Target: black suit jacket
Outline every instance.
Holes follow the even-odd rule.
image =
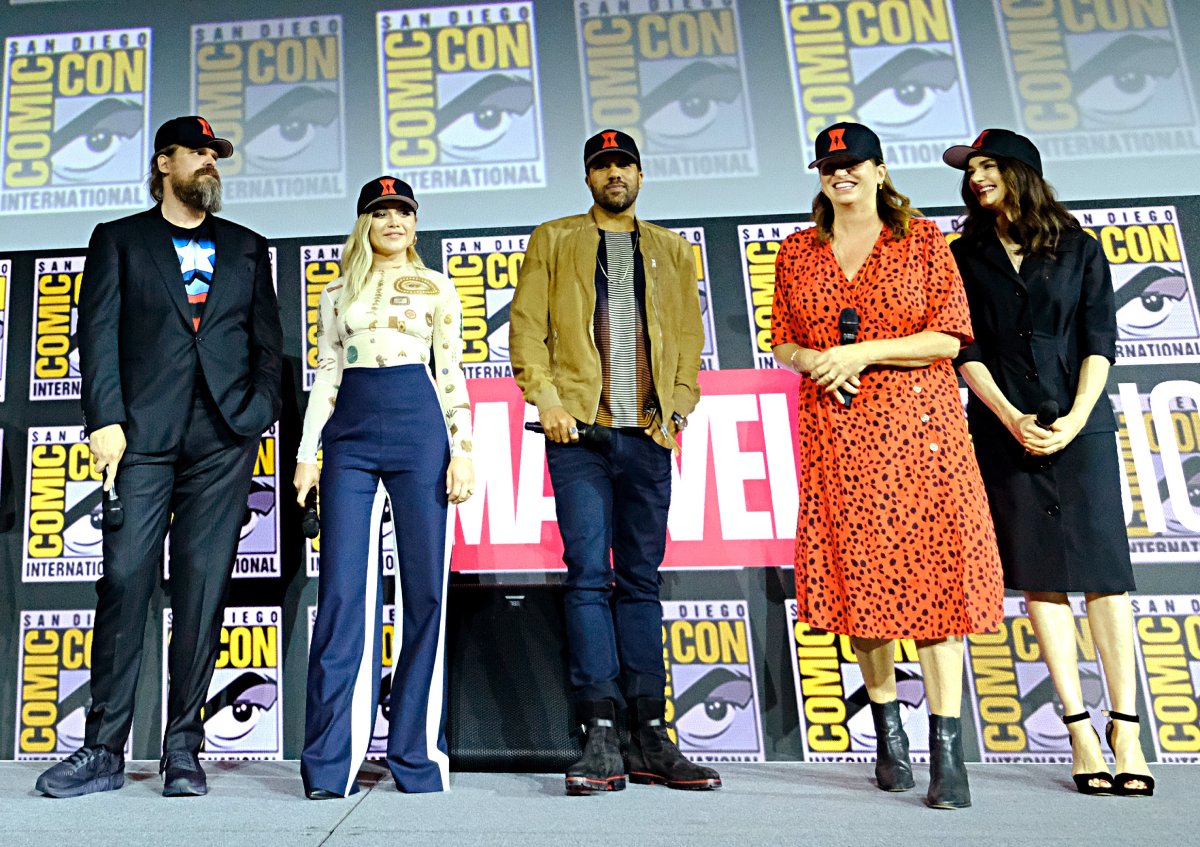
[[[237,435],[258,436],[278,418],[281,405],[282,334],[266,239],[246,228],[210,215],[216,252],[212,281],[198,332],[193,331],[191,312],[168,226],[158,207],[97,226],[92,234],[81,283],[78,331],[85,431],[122,423],[130,452],[157,453],[172,450],[183,438],[191,406],[197,364],[226,422]]]
[[[980,239],[962,237],[951,244],[966,290],[975,340],[956,360],[956,366],[968,361],[983,361],[1010,402],[1024,413],[1035,413],[1042,401],[1054,398],[1065,415],[1073,404],[1083,360],[1093,354],[1115,361],[1117,337],[1113,288],[1108,263],[1097,240],[1078,230],[1064,233],[1053,253],[1025,256],[1018,274],[993,230]],[[1005,443],[1012,437],[988,408],[972,394],[969,403],[970,430],[978,437],[994,437]],[[1103,395],[1094,407],[1081,433],[1115,431],[1116,422],[1111,405]]]

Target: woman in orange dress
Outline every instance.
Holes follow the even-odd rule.
[[[837,123],[818,134],[813,168],[819,169],[821,188],[813,203],[815,227],[789,236],[777,256],[773,314],[773,351],[780,365],[801,374],[797,458],[802,477],[795,558],[798,617],[818,629],[849,635],[869,693],[877,740],[876,776],[880,789],[899,792],[915,785],[895,691],[894,639],[916,640],[929,705],[931,771],[926,803],[935,808],[963,808],[972,802],[962,751],[960,714],[965,634],[993,630],[1002,618],[1002,572],[986,498],[968,436],[952,360],[972,337],[963,285],[944,238],[934,223],[920,219],[889,181],[877,135],[862,124]],[[839,318],[845,314],[861,324],[854,343],[840,343]]]

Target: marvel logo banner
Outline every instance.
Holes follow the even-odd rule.
[[[672,497],[664,568],[783,566],[792,564],[798,496],[794,451],[796,376],[782,371],[723,370],[701,372],[702,400],[690,417],[681,455],[674,458]],[[475,438],[475,495],[458,508],[453,569],[459,571],[562,570],[562,543],[556,526],[553,495],[546,464],[544,437],[524,430],[523,421],[536,419],[536,409],[525,404],[512,380],[474,380],[471,385]]]

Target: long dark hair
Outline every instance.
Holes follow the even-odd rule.
[[[1054,250],[1065,233],[1082,229],[1080,224],[1057,199],[1053,187],[1031,167],[1018,160],[999,156],[988,156],[996,162],[1005,189],[1004,210],[1009,219],[1007,234],[1020,248],[1020,254],[1049,253]],[[970,186],[970,170],[963,177],[960,192],[968,212],[960,227],[964,236],[981,238],[996,229],[996,214],[982,207]]]
[[[884,183],[877,189],[876,199],[878,216],[885,226],[890,229],[893,237],[898,240],[908,236],[911,218],[922,215],[920,211],[910,205],[910,199],[898,191],[891,181],[890,175],[885,175]],[[820,241],[825,242],[832,238],[834,217],[834,210],[831,200],[819,190],[813,201],[812,215]],[[879,159],[870,160],[877,166],[884,163]]]

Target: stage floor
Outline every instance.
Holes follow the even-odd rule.
[[[960,811],[934,811],[923,806],[927,769],[918,765],[917,790],[890,795],[873,788],[870,765],[769,763],[721,766],[725,788],[711,795],[632,785],[623,792],[584,798],[564,797],[560,775],[455,773],[448,794],[402,796],[373,764],[363,772],[360,793],[348,799],[316,802],[303,799],[297,762],[209,764],[210,794],[205,798],[163,799],[155,762],[130,762],[121,791],[57,801],[37,795],[32,788],[43,763],[0,762],[0,844],[27,847],[188,844],[300,847],[374,844],[521,845],[618,844],[634,847],[645,845],[886,845],[892,847],[947,845],[1181,845],[1200,841],[1200,766],[1157,765],[1158,795],[1151,799],[1084,797],[1073,791],[1066,766],[970,764],[974,807]]]

